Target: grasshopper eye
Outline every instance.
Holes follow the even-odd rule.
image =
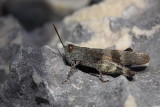
[[[75,47],[71,44],[70,43],[67,47],[68,52],[72,52],[74,48]]]

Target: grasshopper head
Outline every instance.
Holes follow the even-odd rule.
[[[73,61],[81,61],[79,60],[83,57],[83,53],[81,48],[72,44],[69,44],[63,48],[65,48],[65,56],[68,62],[71,63]]]
[[[83,53],[85,52],[81,52],[83,49],[77,46],[72,45],[74,44],[69,44],[66,46],[64,45],[57,30],[54,24],[53,25],[53,26],[56,32],[58,37],[59,37],[60,43],[61,41],[63,48],[64,46],[66,60],[70,63],[73,61],[81,61],[79,60],[83,57]]]

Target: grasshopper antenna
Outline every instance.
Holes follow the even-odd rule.
[[[53,26],[59,38],[59,39],[65,49],[65,47],[63,43],[57,30],[54,24],[53,25]]]

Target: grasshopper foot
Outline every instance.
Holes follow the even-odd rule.
[[[108,80],[104,80],[101,72],[100,71],[100,75],[98,77],[103,83],[108,82],[110,81]]]
[[[105,80],[101,78],[98,78],[104,83],[109,82],[109,80]]]

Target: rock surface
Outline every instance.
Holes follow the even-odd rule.
[[[8,17],[4,18],[0,18],[0,39],[1,37],[0,42],[0,74],[1,72],[0,79],[1,77],[0,82],[1,83],[2,83],[6,80],[7,76],[9,73],[9,65],[11,62],[13,57],[16,53],[19,48],[19,46],[22,42],[22,34],[21,30],[22,31],[21,27],[15,19],[11,17]]]
[[[69,70],[69,67],[65,65],[60,54],[55,50],[48,47],[44,47],[40,49],[36,49],[21,47],[21,48],[15,57],[10,67],[11,71],[9,78],[7,82],[1,86],[1,106],[5,106],[10,105],[14,107],[19,105],[23,106],[27,105],[28,106],[34,106],[34,107],[42,105],[43,106],[94,106],[94,105],[99,107],[108,105],[110,107],[114,106],[118,106],[123,107],[121,106],[129,107],[125,105],[132,103],[137,106],[142,107],[148,107],[144,102],[146,97],[142,98],[144,92],[140,89],[138,81],[141,80],[136,80],[130,83],[125,77],[121,76],[115,79],[111,78],[111,82],[107,83],[103,83],[96,77],[87,74],[82,72],[78,72],[72,77],[70,81],[62,85],[61,83],[66,77]]]
[[[150,57],[150,63],[145,70],[137,73],[132,81],[127,80],[123,75],[115,78],[108,76],[104,76],[105,78],[109,78],[110,82],[106,83],[102,83],[97,77],[93,76],[82,70],[78,69],[76,73],[73,75],[69,81],[62,85],[62,82],[66,79],[67,75],[70,70],[70,66],[66,65],[61,53],[63,54],[62,49],[50,48],[57,45],[58,40],[55,35],[50,23],[31,32],[26,32],[18,23],[18,22],[11,17],[7,18],[0,18],[0,37],[3,38],[0,43],[0,75],[7,71],[9,75],[0,76],[0,107],[7,107],[9,106],[14,107],[57,107],[62,106],[69,107],[73,106],[80,107],[94,107],[92,106],[101,107],[156,107],[160,106],[160,62],[159,56],[160,50],[159,42],[160,40],[160,13],[159,2],[156,1],[148,7],[143,0],[122,0],[115,3],[110,0],[105,1],[88,7],[81,10],[76,11],[73,15],[66,17],[62,23],[57,22],[56,25],[61,37],[64,42],[69,41],[77,45],[98,48],[114,48],[124,50],[125,48],[132,47],[134,51],[149,53]],[[100,11],[106,4],[108,13],[96,15],[94,11],[98,8]],[[78,17],[81,16],[85,16],[87,12],[90,12],[92,17]],[[114,9],[111,11],[108,9],[111,5]],[[48,41],[54,42],[49,45]],[[115,11],[118,7],[119,11]],[[55,39],[52,39],[52,34]],[[43,46],[47,44],[50,46]],[[120,5],[124,3],[124,6]]]

